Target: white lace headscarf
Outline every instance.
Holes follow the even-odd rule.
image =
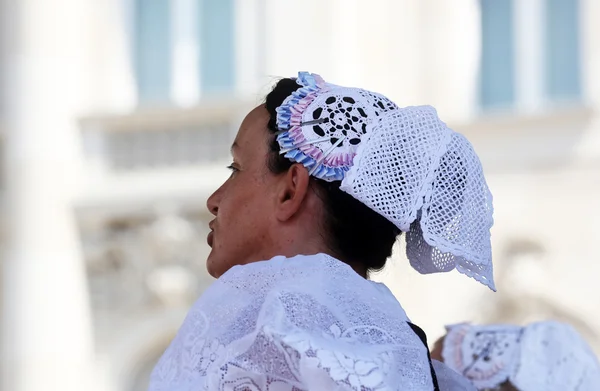
[[[435,108],[427,106],[401,108],[380,94],[356,88],[342,87],[327,83],[318,75],[301,72],[296,80],[300,88],[287,98],[277,110],[278,140],[281,152],[286,158],[304,165],[314,177],[327,181],[341,181],[340,189],[388,219],[406,234],[407,255],[412,266],[421,273],[445,272],[454,269],[473,278],[494,290],[490,234],[493,218],[492,196],[486,184],[481,164],[470,143],[461,135],[451,130],[438,118]]]
[[[448,327],[448,333],[444,339],[442,356],[446,365],[471,380],[479,390],[493,389],[508,381],[520,391],[600,391],[600,366],[596,357],[588,345],[571,326],[552,321],[534,323],[524,327],[501,325],[475,326],[466,323]]]
[[[432,391],[433,385],[426,347],[408,324],[408,318],[399,303],[384,285],[364,279],[345,264],[325,254],[290,258],[276,257],[271,260],[233,267],[214,283],[193,306],[177,335],[153,371],[150,391],[215,391],[219,390],[260,391],[401,391]],[[467,381],[440,363],[433,363],[442,391],[465,391],[471,387]]]

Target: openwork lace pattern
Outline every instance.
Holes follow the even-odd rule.
[[[520,391],[589,391],[598,390],[600,386],[600,366],[594,354],[587,344],[571,326],[556,322],[537,322],[524,327],[501,325],[475,326],[467,324],[451,326],[444,341],[443,358],[448,366],[472,381],[479,390],[493,389],[508,381]]]
[[[435,109],[429,106],[403,108],[389,113],[379,119],[372,127],[368,141],[359,147],[353,165],[342,182],[341,189],[382,215],[406,232],[407,256],[412,266],[421,273],[447,272],[455,268],[494,290],[490,231],[493,221],[492,197],[485,180],[481,164],[470,143],[461,135],[450,130],[439,118]]]
[[[436,110],[429,106],[400,108],[382,95],[361,89],[343,87],[327,83],[318,75],[300,72],[296,81],[300,87],[277,108],[278,139],[281,154],[292,161],[303,164],[314,177],[327,181],[341,181],[340,188],[392,222],[407,235],[407,255],[412,266],[422,274],[451,271],[455,269],[495,290],[491,254],[490,229],[493,224],[492,196],[485,181],[481,164],[470,143],[461,135],[448,128],[438,117]]]
[[[290,95],[277,110],[277,125],[281,131],[277,138],[280,146],[280,153],[290,160],[303,164],[313,176],[326,181],[340,181],[351,166],[358,147],[367,136],[368,125],[382,114],[398,108],[393,102],[381,95],[360,89],[342,87],[327,83],[318,75],[300,71],[297,81],[301,87]]]
[[[364,391],[387,390],[432,390],[433,386],[426,348],[408,324],[405,312],[385,286],[362,278],[346,265],[325,254],[290,258],[278,257],[268,261],[234,267],[213,284],[194,305],[176,337],[156,366],[151,379],[150,391],[201,390],[305,391],[312,390],[349,390]]]

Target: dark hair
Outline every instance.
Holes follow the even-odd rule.
[[[325,205],[324,228],[324,240],[332,252],[341,260],[350,264],[361,265],[366,273],[382,269],[385,265],[387,258],[391,255],[392,247],[401,231],[391,222],[348,194],[340,190],[340,181],[328,182],[315,178],[311,178],[311,182]],[[287,97],[300,87],[293,78],[285,78],[280,80],[266,97],[265,105],[270,115],[268,126],[270,132],[275,133],[279,131],[276,121],[276,108],[280,106]],[[270,170],[276,174],[285,172],[292,166],[293,162],[279,154],[280,148],[274,136],[270,142],[270,155],[267,163]]]

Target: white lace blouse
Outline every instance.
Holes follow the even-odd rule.
[[[277,257],[270,260],[234,267],[217,280],[195,303],[175,338],[154,369],[149,391],[220,390],[258,391],[355,390],[360,391],[393,390],[430,391],[434,389],[431,365],[425,345],[409,325],[407,315],[386,286],[362,278],[347,265],[325,254],[289,258]],[[434,363],[441,390],[469,390],[471,386],[458,375],[439,363]]]

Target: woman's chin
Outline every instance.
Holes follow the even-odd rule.
[[[218,273],[218,262],[216,262],[215,250],[211,249],[206,261],[206,269],[209,275],[210,275],[214,278],[218,278],[222,273]]]

